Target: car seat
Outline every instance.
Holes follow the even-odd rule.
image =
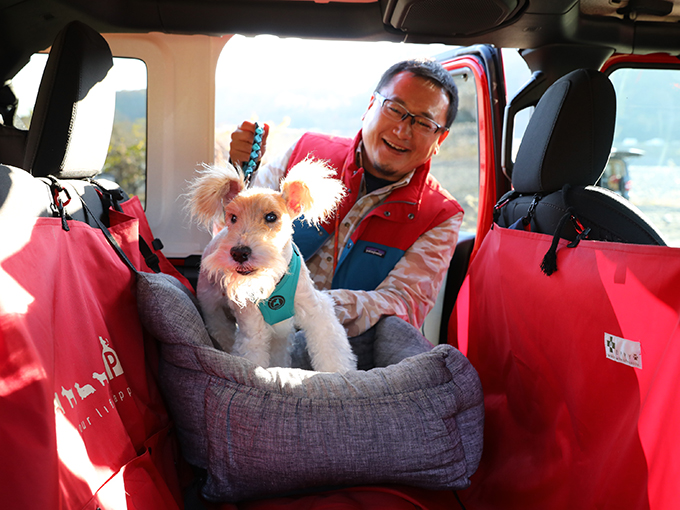
[[[107,156],[114,120],[116,92],[107,76],[113,65],[113,57],[107,42],[100,34],[81,22],[75,21],[68,24],[57,36],[52,46],[39,88],[31,124],[27,136],[22,168],[37,179],[26,179],[25,172],[17,172],[8,166],[0,168],[0,215],[12,207],[5,207],[11,190],[14,204],[20,203],[24,211],[38,217],[60,216],[65,230],[69,219],[83,221],[94,227],[110,226],[110,207],[122,213],[124,208],[134,216],[144,215],[142,207],[136,199],[132,200],[117,183],[109,179],[93,179],[101,172]],[[164,244],[145,229],[139,236],[139,247],[146,265],[155,272],[161,271],[161,265],[167,266],[165,270],[175,274],[166,259],[159,255]]]
[[[678,476],[677,456],[667,453],[678,451],[677,379],[680,372],[680,293],[676,292],[680,274],[680,250],[668,247],[635,207],[614,193],[591,185],[599,178],[609,153],[614,127],[615,101],[613,88],[606,77],[597,71],[578,70],[555,82],[539,102],[523,139],[512,178],[515,189],[500,201],[496,209],[498,222],[487,234],[471,264],[456,305],[455,331],[451,334],[480,375],[485,397],[484,453],[470,488],[460,494],[465,507],[480,509],[507,508],[537,509],[606,508],[664,509],[677,507],[680,493],[673,482]]]
[[[120,204],[130,200],[127,194],[117,183],[109,179],[94,179],[101,171],[106,160],[114,121],[116,93],[108,74],[113,65],[113,58],[108,43],[101,35],[83,23],[76,21],[70,23],[59,33],[52,46],[38,92],[21,167],[39,179],[33,183],[14,187],[16,193],[25,193],[23,200],[37,216],[61,216],[66,228],[66,219],[80,220],[96,227],[100,224],[110,226],[109,207],[122,211]],[[156,272],[160,271],[158,252],[164,246],[148,232],[147,241],[140,234],[139,245],[146,264]],[[13,186],[9,183],[0,187],[0,215],[8,190]],[[0,176],[2,180],[22,178],[15,171]],[[40,180],[46,185],[41,187]]]
[[[108,45],[101,35],[79,21],[68,25],[60,32],[53,45],[41,80],[27,141],[24,167],[37,177],[43,177],[51,174],[59,178],[79,178],[90,177],[101,170],[106,156],[112,129],[115,104],[115,91],[105,79],[113,64],[112,55]],[[96,122],[85,122],[94,118]]]
[[[55,197],[60,197],[64,216],[95,225],[76,196],[81,195],[89,208],[103,223],[108,224],[108,207],[114,203],[128,198],[116,183],[106,179],[92,180],[104,167],[113,126],[115,106],[115,90],[106,76],[114,64],[110,48],[102,36],[81,22],[71,22],[60,32],[52,46],[41,81],[27,138],[22,168],[49,185],[52,205],[46,208],[45,215],[53,215],[57,206]]]
[[[635,206],[618,195],[604,188],[595,186],[602,174],[609,156],[613,138],[616,109],[615,91],[609,79],[598,70],[580,69],[567,74],[551,85],[539,101],[527,127],[515,161],[512,176],[513,190],[501,198],[495,208],[495,220],[500,226],[526,229],[573,241],[584,238],[598,240],[641,244],[666,245],[660,235]]]

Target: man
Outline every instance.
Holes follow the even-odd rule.
[[[294,240],[301,250],[317,287],[330,293],[335,300],[338,316],[351,337],[362,334],[386,316],[398,316],[419,329],[438,294],[456,245],[463,216],[463,209],[429,174],[430,158],[437,153],[457,112],[457,90],[449,73],[435,61],[416,59],[397,63],[384,73],[363,117],[362,129],[354,139],[307,133],[281,157],[264,166],[254,175],[253,185],[278,189],[280,179],[292,165],[308,156],[329,161],[348,189],[348,195],[341,204],[335,217],[319,228],[296,224]],[[231,135],[230,158],[236,165],[248,161],[255,129],[253,123],[245,122]]]

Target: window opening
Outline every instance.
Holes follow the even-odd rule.
[[[400,43],[309,40],[268,36],[247,37],[235,35],[225,46],[218,62],[216,75],[215,160],[218,165],[227,161],[231,133],[244,120],[269,123],[270,131],[263,163],[285,151],[305,132],[314,131],[349,137],[355,136],[361,127],[361,119],[382,73],[392,64],[404,59],[416,57],[432,57],[450,51],[453,47],[440,44],[425,45]],[[468,73],[453,76],[459,88],[460,102],[459,111],[448,136],[437,155],[432,158],[432,174],[461,204],[466,212],[463,229],[476,232],[479,171],[475,79]],[[259,65],[268,72],[268,78],[252,79],[234,79],[233,69],[250,69],[253,54],[258,54]]]
[[[616,125],[610,158],[602,178],[599,184],[626,198],[640,209],[658,230],[669,246],[680,247],[680,69],[620,68],[608,75],[616,90],[617,100]]]
[[[459,106],[456,118],[450,129],[449,135],[442,144],[439,153],[432,159],[431,172],[444,188],[448,190],[457,200],[464,209],[464,216],[461,231],[476,232],[479,206],[479,134],[477,110],[477,96],[474,76],[470,70],[456,70],[452,73],[459,93]]]

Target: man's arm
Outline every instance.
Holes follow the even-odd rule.
[[[328,290],[336,304],[336,312],[342,324],[347,330],[350,337],[357,336],[377,323],[382,316],[396,315],[419,328],[434,304],[451,261],[456,245],[463,216],[462,211],[420,236],[416,242],[410,247],[381,284],[373,291],[355,291],[343,289]]]

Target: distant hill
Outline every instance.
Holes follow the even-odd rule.
[[[133,123],[139,119],[146,119],[147,112],[146,97],[146,90],[125,91],[118,91],[116,95],[115,122],[129,122]]]

